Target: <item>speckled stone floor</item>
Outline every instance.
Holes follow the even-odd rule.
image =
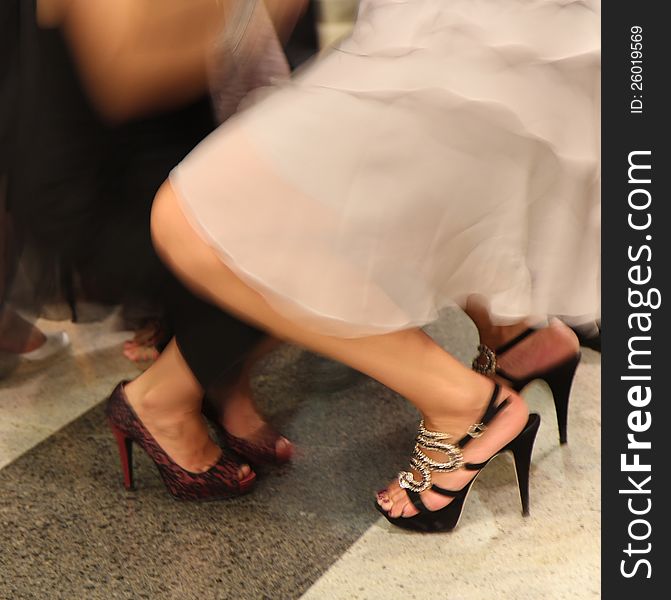
[[[570,411],[569,446],[559,448],[551,399],[545,386],[533,384],[525,394],[533,410],[541,412],[543,424],[535,450],[532,480],[532,517],[521,517],[512,466],[507,458],[497,459],[479,478],[458,529],[452,534],[421,536],[393,530],[373,508],[373,492],[407,462],[417,417],[403,400],[376,383],[288,346],[270,356],[255,375],[255,394],[274,422],[300,446],[293,465],[263,472],[256,490],[249,496],[228,502],[199,504],[177,502],[167,495],[152,464],[144,454],[136,451],[137,491],[127,493],[121,486],[118,457],[99,405],[116,381],[133,373],[119,353],[124,333],[111,332],[109,322],[71,327],[72,351],[41,369],[21,370],[0,382],[0,423],[14,422],[14,443],[2,448],[0,481],[0,599],[107,599],[111,598],[238,599],[375,599],[594,598],[599,591],[599,415],[599,355],[586,350],[575,384]],[[460,311],[448,311],[430,332],[462,360],[470,360],[476,343],[475,329]],[[36,429],[22,447],[21,424]]]

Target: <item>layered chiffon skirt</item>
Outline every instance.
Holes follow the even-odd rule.
[[[352,35],[287,82],[255,94],[243,110],[203,141],[170,175],[187,218],[228,267],[263,296],[280,313],[324,334],[352,337],[383,333],[423,325],[435,319],[441,307],[462,302],[471,294],[484,295],[500,323],[555,314],[590,319],[599,314],[600,245],[599,94],[600,50],[599,1],[525,0],[364,0]]]

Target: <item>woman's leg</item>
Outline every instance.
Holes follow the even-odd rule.
[[[418,328],[389,334],[353,339],[345,339],[319,334],[281,316],[254,290],[237,277],[191,227],[181,210],[178,200],[170,184],[164,184],[155,200],[152,216],[152,233],[157,250],[167,264],[196,293],[219,305],[238,317],[264,329],[277,338],[287,340],[344,363],[374,378],[409,399],[422,414],[428,429],[450,433],[461,437],[468,427],[479,420],[491,394],[491,382],[462,365]],[[465,458],[472,462],[487,458],[512,439],[526,423],[527,409],[521,398],[512,395],[510,404],[488,429],[488,433],[469,444]],[[459,471],[435,476],[440,485],[453,486],[472,478],[472,473]],[[391,510],[412,515],[412,509],[407,506],[404,492],[398,491]],[[436,507],[450,500],[425,491],[427,507]],[[390,493],[396,493],[393,484]]]

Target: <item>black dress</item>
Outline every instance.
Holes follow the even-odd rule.
[[[0,4],[0,311],[3,307],[13,272],[14,261],[12,255],[14,245],[12,240],[10,224],[7,211],[7,178],[13,158],[13,150],[16,145],[16,135],[15,118],[18,101],[18,58],[19,44],[18,40],[19,8],[18,0],[8,0]]]
[[[182,353],[204,389],[215,383],[257,343],[263,334],[189,293],[162,264],[153,249],[150,236],[150,210],[154,195],[173,167],[215,126],[209,101],[206,97],[184,108],[114,126],[100,118],[86,96],[67,45],[59,31],[37,28],[34,1],[3,0],[4,23],[16,25],[11,37],[2,35],[3,44],[12,38],[12,102],[3,100],[4,122],[15,126],[2,140],[6,150],[11,145],[11,160],[7,161],[9,210],[23,241],[42,260],[35,277],[35,295],[41,295],[40,284],[55,263],[60,271],[75,271],[97,298],[115,302],[145,300],[162,303]]]

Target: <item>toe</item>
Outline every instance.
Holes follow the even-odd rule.
[[[387,490],[383,488],[383,490],[378,491],[376,495],[376,499],[378,504],[383,510],[388,511],[392,507],[392,503],[389,497]]]
[[[392,518],[398,518],[402,516],[407,503],[407,501],[401,501],[394,501],[392,507],[388,512]]]
[[[251,475],[252,471],[249,465],[245,464],[239,468],[237,475],[238,475],[238,479],[241,481],[247,478]]]
[[[383,499],[378,499],[378,504],[385,512],[390,513],[393,507],[393,503],[387,498]]]
[[[408,500],[407,495],[403,489],[397,487],[397,488],[390,490],[389,496],[394,503],[403,503]]]
[[[405,490],[399,486],[398,481],[394,480],[385,490],[380,490],[377,494],[377,503],[393,518],[406,518],[418,514],[417,510],[411,503]]]
[[[408,518],[416,515],[419,512],[408,500],[405,504],[401,513],[402,518]]]
[[[275,445],[275,449],[277,458],[283,461],[288,461],[292,457],[293,453],[293,444],[287,439],[281,436],[277,441]]]
[[[401,517],[410,517],[415,515],[418,513],[417,509],[413,506],[405,490],[396,485],[390,492],[390,499],[394,506],[392,513],[392,516]]]

